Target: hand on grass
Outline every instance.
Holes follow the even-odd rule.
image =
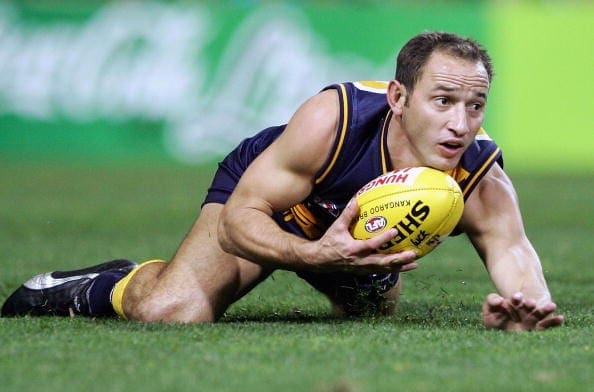
[[[504,298],[497,294],[493,293],[488,295],[483,305],[483,321],[485,326],[489,329],[499,329],[507,331],[520,331],[543,330],[561,325],[564,321],[563,315],[555,315],[556,305],[550,301],[538,306],[534,300],[530,299],[526,299],[522,293],[519,292],[514,294],[511,298]]]

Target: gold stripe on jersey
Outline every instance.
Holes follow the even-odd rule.
[[[340,84],[340,93],[342,97],[342,103],[343,101],[342,110],[342,122],[338,137],[338,143],[335,150],[331,160],[324,171],[319,177],[315,179],[315,184],[318,184],[322,182],[330,172],[337,160],[343,146],[346,133],[348,125],[349,114],[349,105],[346,91],[346,87],[342,84]]]
[[[498,146],[492,154],[488,157],[480,168],[474,172],[474,175],[466,185],[462,191],[464,198],[466,198],[468,191],[472,189],[477,180],[479,180],[492,165],[494,160],[497,158],[500,152],[500,148]]]
[[[470,176],[470,172],[469,172],[462,167],[461,166],[457,166],[456,168],[446,171],[446,173],[456,180],[456,182],[460,183],[465,180]]]
[[[353,82],[353,84],[357,89],[370,92],[381,94],[386,94],[387,87],[389,82],[384,81],[366,80],[361,81]]]
[[[475,139],[484,139],[491,140],[491,139],[488,135],[484,129],[484,128],[480,127],[478,131],[476,137],[475,135]]]
[[[298,204],[290,209],[290,212],[294,218],[296,222],[305,234],[307,238],[312,239],[316,239],[321,237],[326,228],[321,225],[316,217],[304,204]]]

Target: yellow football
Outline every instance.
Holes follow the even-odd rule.
[[[360,208],[359,216],[350,228],[354,238],[359,239],[371,238],[393,227],[398,230],[398,235],[390,241],[382,245],[378,251],[382,253],[392,253],[408,250],[414,250],[419,258],[427,254],[437,247],[454,229],[461,217],[464,207],[463,195],[456,181],[449,175],[441,171],[426,167],[415,167],[391,171],[380,176],[366,184],[354,195]]]

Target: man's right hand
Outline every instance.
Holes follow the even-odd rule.
[[[398,231],[393,228],[370,239],[364,240],[358,240],[353,238],[349,230],[352,223],[357,217],[359,213],[359,208],[356,201],[352,199],[341,214],[320,239],[312,243],[313,249],[311,253],[312,257],[307,263],[312,266],[312,270],[323,271],[338,271],[359,274],[386,272],[405,272],[417,268],[418,264],[414,262],[417,254],[412,250],[389,254],[378,253],[377,249],[383,244],[396,237]]]

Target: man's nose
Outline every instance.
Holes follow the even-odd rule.
[[[460,104],[453,107],[451,113],[451,117],[448,123],[448,128],[458,136],[463,136],[469,132],[468,119],[468,114],[464,105]]]

